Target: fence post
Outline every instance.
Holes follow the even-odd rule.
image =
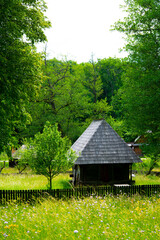
[[[144,195],[145,193],[145,186],[143,184],[141,187],[141,193],[140,194]]]
[[[59,189],[55,190],[57,191],[57,197],[59,200]]]
[[[4,195],[5,197],[5,190],[2,190],[2,204],[6,203],[5,200]]]

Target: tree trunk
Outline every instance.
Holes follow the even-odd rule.
[[[154,167],[152,165],[149,170],[146,174],[146,176],[150,175],[152,170],[153,170]]]
[[[4,160],[3,165],[4,166],[0,167],[0,174],[2,171],[5,167],[5,162]]]
[[[50,191],[52,188],[52,178],[51,174],[49,179],[50,185]]]
[[[150,175],[152,170],[153,170],[157,163],[157,159],[158,158],[154,157],[149,169],[149,170],[146,174],[146,176]]]

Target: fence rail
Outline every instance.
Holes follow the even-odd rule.
[[[160,185],[137,185],[133,186],[118,186],[96,187],[85,187],[81,188],[65,189],[42,190],[0,190],[0,204],[5,204],[8,202],[12,201],[23,202],[27,202],[34,201],[39,198],[44,198],[48,196],[51,196],[57,199],[68,198],[79,198],[93,196],[100,196],[113,195],[126,194],[127,196],[131,196],[135,194],[145,195],[149,197],[155,194],[160,194]]]

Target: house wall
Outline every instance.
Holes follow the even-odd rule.
[[[75,184],[101,184],[125,182],[129,181],[130,176],[129,175],[129,164],[101,164],[99,165],[95,164],[91,165],[80,165],[74,169],[78,169],[79,167],[80,175],[78,172],[79,177],[79,181],[75,179]]]

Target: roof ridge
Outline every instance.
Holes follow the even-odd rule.
[[[84,147],[82,151],[81,150],[81,154],[86,148],[88,143],[89,144],[92,140],[92,139],[97,132],[102,123],[104,119],[99,119],[101,120],[93,120],[91,124],[89,126],[93,123],[97,121],[97,122],[101,122],[97,127],[96,129],[87,142]]]
[[[109,162],[116,163],[128,163],[139,162],[141,161],[138,157],[133,151],[133,150],[129,148],[127,144],[110,125],[104,120],[94,120],[89,126],[82,134],[72,146],[72,149],[75,150],[78,156],[77,160],[76,160],[75,164],[84,164],[111,163]]]
[[[100,120],[93,120],[90,124],[82,134],[76,141],[72,146],[74,149],[74,146],[76,146],[77,141],[81,140],[81,138],[82,140],[85,135],[87,131],[88,132],[93,124],[95,123],[93,122],[99,121],[99,122],[103,120],[98,121]],[[80,152],[80,154],[83,152],[87,145],[91,140],[95,133],[99,127],[99,124],[96,129],[96,131],[92,132],[94,133],[90,135],[89,139],[85,142],[84,141],[84,146],[83,146],[81,151],[79,152],[77,152],[77,154],[78,156]]]

